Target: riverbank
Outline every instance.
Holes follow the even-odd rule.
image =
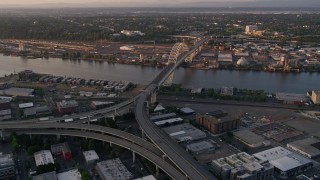
[[[274,73],[259,71],[214,70],[202,70],[180,67],[175,70],[174,75],[173,83],[178,84],[182,84],[183,87],[190,88],[196,88],[200,87],[207,88],[220,88],[224,86],[231,87],[236,87],[240,89],[250,89],[257,90],[261,89],[267,92],[273,93],[278,92],[303,93],[307,92],[307,91],[320,89],[320,85],[319,81],[320,77],[320,73],[308,73],[304,72],[296,73]],[[145,85],[151,82],[156,75],[161,72],[162,68],[144,66],[113,63],[92,61],[72,60],[63,60],[59,58],[39,59],[34,59],[30,60],[19,57],[6,56],[0,55],[0,76],[8,75],[15,72],[19,72],[28,69],[32,70],[39,73],[50,74],[58,76],[78,77],[88,79],[110,79],[120,81],[129,81],[137,84],[141,84]]]

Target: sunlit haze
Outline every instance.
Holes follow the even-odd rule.
[[[222,6],[247,7],[251,6],[272,7],[315,7],[320,6],[320,1],[316,0],[200,0],[202,1],[194,0],[62,0],[64,1],[58,0],[1,0],[0,3],[3,7],[15,5],[19,6],[44,7],[69,7],[82,6],[86,7],[90,6],[99,7],[106,7],[110,6],[127,7],[133,6],[140,7],[173,7],[171,6],[180,7],[187,7],[185,6],[194,7],[217,7]]]

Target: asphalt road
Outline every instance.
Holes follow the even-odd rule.
[[[180,180],[181,179],[186,179],[186,177],[182,174],[174,167],[169,163],[164,160],[156,154],[152,152],[145,148],[131,142],[120,138],[114,137],[108,135],[91,132],[87,132],[75,130],[52,130],[45,129],[47,130],[29,130],[19,131],[19,133],[29,134],[42,135],[58,135],[73,136],[78,137],[89,138],[107,142],[110,142],[119,146],[126,148],[135,152],[144,157],[158,166],[165,172],[174,179]]]
[[[157,126],[151,121],[148,115],[149,110],[145,103],[151,95],[165,80],[175,69],[179,64],[183,62],[185,58],[191,54],[195,50],[207,40],[204,39],[199,42],[188,52],[182,53],[177,60],[176,64],[171,64],[164,68],[162,72],[149,84],[136,100],[136,106],[135,113],[136,119],[141,127],[143,131],[149,138],[152,142],[158,146],[175,165],[191,179],[199,180],[204,179],[208,179],[213,180],[218,179],[197,162],[176,142]]]
[[[46,129],[60,129],[79,130],[83,130],[88,131],[115,136],[131,142],[138,145],[143,147],[156,154],[161,157],[163,154],[156,146],[149,142],[139,137],[129,133],[112,128],[102,126],[94,125],[81,124],[71,123],[52,123],[50,124],[48,123],[24,124],[18,123],[20,124],[10,124],[8,125],[0,124],[0,129],[4,129],[7,130],[12,129],[12,130],[33,129],[37,129],[35,130],[41,129],[45,130]]]

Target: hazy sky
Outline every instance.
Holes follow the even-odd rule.
[[[98,7],[131,7],[129,6],[136,7],[177,7],[184,6],[193,7],[197,6],[206,7],[219,7],[217,6],[225,7],[223,6],[230,7],[230,6],[237,7],[274,7],[320,7],[320,0],[0,0],[0,7],[18,7],[13,5],[17,5],[31,7],[67,7],[69,2],[70,7],[75,7],[74,3],[78,4],[78,7],[87,7],[91,6]],[[56,3],[53,5],[49,3]],[[35,6],[35,4],[39,5],[40,6]],[[49,4],[49,6],[45,5]]]
[[[160,3],[173,2],[198,2],[203,0],[0,0],[0,4],[34,4],[53,3],[62,3],[60,2],[67,3],[82,3],[99,2],[110,3],[129,2],[148,2],[152,1]],[[234,2],[253,1],[261,1],[259,0],[204,0],[202,1],[211,2]],[[287,1],[285,0],[278,0],[281,1]]]

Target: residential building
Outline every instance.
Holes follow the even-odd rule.
[[[214,134],[218,134],[229,131],[237,130],[240,126],[240,119],[227,117],[223,117],[219,118],[205,114],[196,114],[196,123],[202,126]]]
[[[0,157],[0,179],[7,179],[15,177],[15,165],[14,161],[13,156],[12,154],[1,154]]]
[[[56,144],[51,146],[51,152],[55,155],[62,155],[65,160],[70,160],[72,158],[72,154],[70,149],[68,143],[65,142],[65,143]]]
[[[39,151],[35,153],[34,154],[34,155],[36,166],[42,165],[46,165],[51,163],[54,164],[53,156],[52,155],[50,151],[48,150],[41,150],[43,151]]]
[[[114,159],[100,162],[97,163],[96,168],[97,171],[99,175],[102,180],[125,180],[132,179],[133,177],[132,173],[128,171],[128,170],[124,165],[119,158]]]
[[[99,157],[96,152],[95,150],[92,150],[88,151],[84,151],[83,154],[86,162],[88,166],[92,166],[93,165],[97,162],[99,161]]]
[[[219,176],[224,180],[269,180],[273,179],[274,169],[274,168],[270,163],[261,161],[258,160],[248,154],[244,152],[240,152],[242,153],[235,154],[227,157],[214,160],[211,163],[214,174],[218,175]]]

